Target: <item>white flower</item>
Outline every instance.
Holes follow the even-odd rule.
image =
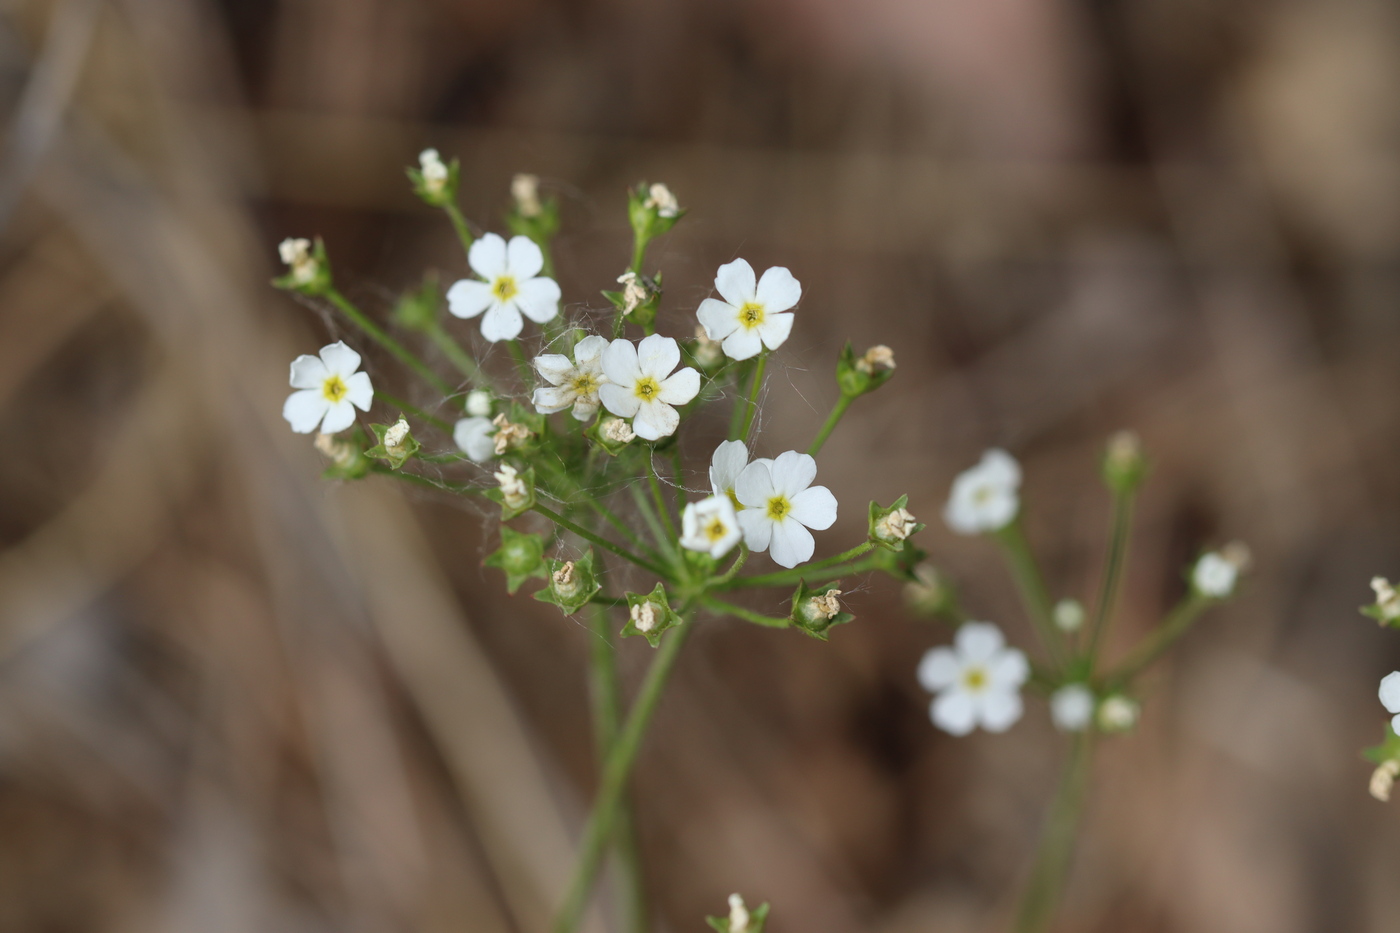
[[[874,531],[875,537],[882,541],[890,543],[906,540],[918,524],[916,518],[907,509],[901,508],[895,510],[884,516],[877,522]]]
[[[1075,683],[1063,686],[1054,692],[1050,699],[1050,705],[1052,720],[1057,727],[1064,731],[1082,731],[1089,725],[1095,712],[1096,700],[1092,691],[1084,684]]]
[[[1086,618],[1086,614],[1083,606],[1079,601],[1072,599],[1063,599],[1056,603],[1053,609],[1053,619],[1055,624],[1060,630],[1068,633],[1076,631],[1081,628]]]
[[[1121,694],[1115,694],[1103,700],[1097,711],[1097,722],[1100,729],[1106,732],[1122,732],[1132,728],[1137,722],[1140,712],[1140,705],[1134,700]]]
[[[354,407],[368,412],[373,399],[373,390],[369,374],[357,371],[361,360],[360,355],[341,341],[321,348],[319,356],[301,355],[292,362],[290,372],[290,386],[300,390],[287,397],[282,414],[296,433],[309,433],[319,428],[322,433],[333,434],[350,427],[355,421]]]
[[[1004,732],[1021,717],[1023,708],[1019,690],[1030,674],[1026,656],[1019,650],[1006,647],[1002,633],[996,625],[984,622],[967,622],[956,633],[954,647],[940,647],[929,650],[918,665],[918,680],[925,690],[938,694],[929,708],[934,725],[954,735],[966,735],[978,726],[993,732]]]
[[[516,203],[519,214],[524,217],[537,217],[543,210],[539,199],[538,190],[539,179],[536,175],[522,173],[514,176],[512,180],[511,189],[512,196]]]
[[[1379,692],[1379,699],[1388,712],[1396,714],[1392,720],[1392,729],[1400,734],[1400,671],[1389,673],[1380,683]]]
[[[742,537],[733,506],[727,496],[715,495],[687,505],[682,514],[682,533],[680,541],[681,546],[691,550],[709,553],[712,558],[719,559],[729,552]]]
[[[1208,552],[1199,558],[1192,571],[1191,583],[1197,593],[1208,598],[1223,599],[1231,595],[1237,582],[1238,570],[1235,564],[1218,552]]]
[[[319,265],[312,254],[310,241],[303,238],[286,238],[279,245],[279,256],[284,263],[289,266],[293,281],[303,286],[312,281],[319,270]]]
[[[774,351],[786,341],[794,324],[791,310],[801,298],[801,285],[785,267],[770,267],[756,283],[754,269],[742,258],[719,267],[714,284],[724,300],[707,298],[698,306],[697,317],[711,339],[721,340],[724,353],[734,360],[745,360],[757,355],[763,346]]]
[[[551,386],[536,389],[531,399],[538,412],[545,414],[557,412],[572,406],[572,415],[576,420],[587,421],[595,415],[599,406],[598,389],[608,381],[602,370],[602,356],[609,342],[601,336],[588,336],[579,341],[574,350],[574,363],[562,354],[543,354],[534,359],[535,368]]]
[[[750,921],[750,915],[741,896],[735,892],[729,896],[728,901],[730,909],[729,921],[729,933],[747,933]]]
[[[449,171],[447,167],[442,161],[437,150],[433,148],[422,150],[419,156],[420,166],[424,188],[434,194],[439,193],[444,189],[449,177]]]
[[[529,498],[529,489],[525,482],[520,478],[517,470],[509,464],[503,464],[499,471],[492,473],[499,485],[505,505],[510,508],[518,508],[526,503]]]
[[[1021,480],[1021,470],[1014,458],[1001,449],[992,449],[985,452],[979,464],[963,472],[955,479],[944,513],[945,522],[953,531],[968,535],[997,531],[1005,527],[1015,518],[1019,508],[1019,487]]]
[[[736,484],[740,475],[748,465],[748,449],[742,440],[720,442],[713,454],[709,472],[713,495],[726,495],[738,511],[743,508],[735,492]],[[753,462],[773,463],[769,458],[758,458]]]
[[[744,509],[737,514],[746,544],[754,552],[768,550],[774,561],[784,567],[791,568],[810,559],[814,550],[814,540],[808,529],[825,530],[835,522],[837,515],[837,500],[825,486],[810,486],[818,470],[812,456],[788,450],[773,460],[756,460],[745,467],[735,483],[735,493]]]
[[[619,445],[629,443],[637,437],[625,420],[618,418],[609,418],[600,423],[601,435],[605,440]]]
[[[468,393],[466,400],[466,411],[468,415],[475,417],[487,417],[491,415],[493,402],[491,393],[485,390],[477,389]]]
[[[691,401],[699,391],[700,379],[696,370],[687,366],[672,374],[680,359],[679,348],[675,339],[652,334],[635,346],[625,339],[614,339],[602,355],[602,370],[608,381],[599,390],[601,402],[614,414],[632,419],[636,435],[648,440],[656,440],[674,433],[679,423],[679,416],[674,407]]]
[[[489,418],[482,416],[475,416],[459,420],[454,426],[453,439],[457,446],[474,462],[480,463],[490,459],[495,455],[495,442],[492,436],[496,427]]]
[[[1400,595],[1392,584],[1383,577],[1377,576],[1372,579],[1370,584],[1376,596],[1376,605],[1380,612],[1383,621],[1400,619]]]
[[[553,279],[537,275],[543,267],[543,256],[538,246],[527,237],[515,236],[508,243],[499,235],[489,233],[472,243],[468,256],[471,269],[485,281],[463,279],[452,285],[447,294],[450,312],[460,318],[472,318],[485,312],[481,325],[483,337],[492,342],[516,338],[523,328],[522,313],[537,323],[545,323],[557,315],[561,291]]]

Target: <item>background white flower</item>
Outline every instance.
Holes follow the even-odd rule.
[[[814,550],[814,538],[807,529],[825,530],[833,524],[837,516],[837,500],[825,486],[810,486],[818,470],[812,456],[788,450],[773,460],[754,460],[739,475],[734,491],[743,508],[737,515],[747,546],[754,552],[768,550],[774,561],[784,567],[791,568],[810,559]]]
[[[986,450],[979,464],[961,473],[955,480],[944,513],[945,522],[955,532],[971,535],[1000,530],[1014,519],[1019,509],[1019,487],[1021,480],[1021,470],[1015,459],[1001,449]]]
[[[923,657],[918,668],[918,680],[925,689],[937,694],[929,710],[935,725],[954,735],[966,735],[978,726],[993,732],[1005,731],[1021,717],[1023,708],[1019,690],[1030,674],[1026,656],[1019,650],[1006,647],[1002,633],[996,625],[984,622],[967,622],[956,633],[954,646],[930,649]]]
[[[531,400],[539,413],[550,414],[572,406],[572,417],[582,422],[593,418],[599,406],[599,388],[608,381],[602,370],[602,357],[609,343],[601,336],[588,336],[579,341],[574,350],[575,361],[571,363],[567,356],[559,354],[543,354],[534,359],[535,368],[551,386],[536,388]]]
[[[1235,564],[1218,552],[1208,552],[1199,558],[1192,571],[1192,586],[1199,594],[1210,598],[1221,599],[1228,597],[1233,592],[1239,571]]]
[[[681,546],[691,550],[709,553],[715,559],[723,557],[738,543],[742,536],[733,505],[726,495],[720,494],[687,504],[682,514],[682,533],[680,541]]]
[[[624,339],[614,339],[603,354],[602,369],[608,381],[599,390],[600,399],[611,413],[633,420],[633,429],[640,438],[654,440],[673,434],[679,423],[679,416],[674,407],[691,401],[699,391],[700,379],[697,371],[689,366],[671,374],[680,361],[679,347],[675,339],[652,334],[636,345]]]
[[[1097,703],[1094,694],[1086,685],[1075,683],[1065,685],[1054,692],[1049,700],[1052,720],[1059,729],[1066,731],[1083,731],[1092,720]]]
[[[472,243],[468,257],[470,266],[484,281],[464,279],[452,284],[447,293],[450,313],[460,318],[472,318],[485,312],[481,326],[482,335],[491,342],[516,338],[523,328],[522,313],[537,323],[547,322],[557,315],[561,291],[554,279],[538,276],[543,266],[543,256],[538,246],[525,236],[515,236],[508,243],[497,234],[489,233]]]
[[[1387,675],[1380,683],[1379,694],[1380,700],[1389,713],[1396,714],[1392,720],[1392,728],[1400,734],[1400,670]]]
[[[758,354],[763,346],[774,351],[786,341],[794,324],[791,310],[801,298],[801,285],[785,267],[770,267],[756,283],[754,269],[742,258],[719,267],[714,285],[724,300],[706,298],[699,307],[696,314],[711,340],[721,340],[724,353],[734,360],[748,359]]]
[[[453,439],[457,446],[474,462],[481,463],[495,456],[495,442],[493,435],[497,427],[489,417],[476,416],[462,419],[456,422],[453,432]]]
[[[291,394],[284,403],[283,416],[296,433],[309,433],[318,429],[324,434],[334,434],[351,426],[355,420],[355,407],[368,412],[373,399],[373,389],[368,373],[357,372],[361,359],[358,353],[340,341],[320,349],[319,356],[300,355],[292,363],[290,369],[290,386],[300,390]]]

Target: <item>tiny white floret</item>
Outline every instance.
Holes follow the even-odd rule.
[[[979,464],[961,473],[955,480],[944,513],[945,522],[954,532],[969,535],[998,531],[1007,526],[1016,516],[1019,510],[1019,488],[1021,480],[1021,470],[1016,460],[1003,450],[992,449],[985,452]]]
[[[743,469],[735,483],[735,495],[744,508],[737,514],[746,544],[753,552],[768,551],[775,562],[789,569],[810,559],[814,551],[814,538],[808,529],[825,530],[836,521],[838,502],[826,486],[811,486],[817,471],[816,462],[810,455],[788,450],[772,460],[756,460]]]
[[[742,539],[742,532],[738,523],[734,508],[727,496],[714,495],[705,499],[687,504],[682,514],[682,532],[680,545],[690,550],[708,553],[712,558],[719,559],[729,552]]]
[[[924,655],[918,667],[918,679],[923,688],[937,695],[930,707],[931,720],[941,729],[958,736],[967,735],[979,726],[991,732],[1003,732],[1021,718],[1023,707],[1019,691],[1029,676],[1029,665],[1022,651],[1006,646],[1001,630],[994,624],[983,622],[967,622],[958,629],[953,646],[933,648]]]
[[[1200,557],[1194,566],[1191,577],[1192,586],[1199,595],[1214,599],[1223,599],[1231,595],[1237,582],[1238,568],[1219,552],[1208,552]]]
[[[1074,599],[1064,599],[1057,602],[1053,608],[1053,620],[1057,628],[1067,633],[1078,631],[1084,624],[1086,617],[1086,613],[1082,603]]]
[[[466,400],[466,413],[473,417],[491,417],[493,401],[490,391],[478,389],[468,393]]]
[[[1389,674],[1381,680],[1379,690],[1379,699],[1388,712],[1396,714],[1392,720],[1392,729],[1400,734],[1400,670]]]
[[[723,299],[706,298],[697,309],[697,317],[711,339],[721,341],[723,352],[733,360],[744,360],[756,356],[764,346],[774,351],[787,340],[794,322],[792,310],[801,298],[801,285],[786,267],[770,267],[758,281],[750,264],[741,258],[719,267],[714,286]]]
[[[480,463],[495,457],[495,441],[492,436],[496,429],[490,418],[482,416],[474,416],[456,421],[453,432],[453,439],[458,448],[464,452],[472,462]]]
[[[309,433],[318,429],[324,434],[333,434],[348,428],[355,422],[355,407],[368,412],[373,400],[373,390],[369,374],[357,371],[362,357],[341,341],[321,348],[319,356],[301,355],[291,363],[290,385],[300,391],[292,393],[284,404],[283,415],[296,433]]]
[[[1050,699],[1051,718],[1056,727],[1064,731],[1083,731],[1092,721],[1096,706],[1096,699],[1091,689],[1083,684],[1076,683],[1063,686],[1054,692]]]
[[[633,419],[632,428],[636,435],[648,441],[672,435],[679,425],[679,416],[674,406],[687,404],[698,394],[700,385],[699,373],[688,366],[673,372],[681,360],[679,346],[673,338],[652,334],[635,345],[624,339],[614,339],[603,353],[602,370],[608,381],[599,390],[600,401],[612,414]]]
[[[543,354],[534,359],[534,367],[550,385],[538,388],[533,392],[532,401],[538,413],[549,414],[571,408],[573,417],[579,421],[589,421],[596,413],[599,406],[599,389],[608,381],[603,372],[602,358],[609,342],[601,336],[586,336],[574,347],[574,362],[561,354]]]
[[[513,339],[523,330],[522,314],[537,323],[545,323],[557,315],[561,292],[554,279],[538,275],[543,267],[543,255],[539,247],[527,237],[515,236],[508,243],[497,234],[488,233],[473,243],[468,254],[469,265],[481,279],[462,279],[452,285],[447,292],[450,313],[465,320],[483,314],[481,329],[483,337],[492,342]]]

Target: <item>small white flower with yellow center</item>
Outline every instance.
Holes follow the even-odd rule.
[[[648,197],[644,202],[643,206],[657,211],[658,216],[669,219],[678,216],[680,208],[677,199],[665,184],[659,183],[654,183],[649,186]]]
[[[442,161],[439,152],[434,147],[422,151],[419,156],[420,166],[424,189],[433,194],[437,194],[442,192],[449,178],[449,169]]]
[[[453,439],[458,448],[464,452],[471,461],[478,463],[484,462],[495,456],[495,441],[493,437],[496,427],[489,418],[482,416],[475,416],[456,421],[453,432]]]
[[[923,688],[937,695],[930,707],[931,720],[941,729],[958,736],[967,735],[979,726],[991,732],[1004,732],[1021,717],[1023,708],[1019,690],[1029,677],[1029,665],[1022,651],[1006,647],[1003,635],[996,625],[984,622],[967,622],[958,629],[953,647],[940,647],[929,650],[918,665],[918,679]]]
[[[979,464],[963,472],[955,479],[944,513],[945,522],[955,532],[968,535],[997,531],[1005,527],[1015,518],[1019,508],[1019,488],[1021,480],[1021,469],[1015,459],[1001,449],[991,449],[984,454]]]
[[[652,334],[635,345],[624,339],[614,339],[602,355],[602,370],[608,381],[599,390],[600,401],[612,414],[633,419],[632,428],[637,436],[647,440],[656,440],[674,433],[680,422],[674,406],[686,404],[698,394],[701,380],[696,370],[687,366],[673,373],[680,360],[679,346],[673,338]]]
[[[319,265],[312,254],[310,241],[304,238],[286,238],[279,245],[279,257],[289,268],[293,281],[299,285],[304,285],[312,281],[319,271]]]
[[[1085,730],[1093,719],[1096,706],[1096,699],[1091,689],[1084,684],[1072,683],[1061,687],[1052,694],[1050,700],[1051,717],[1055,726],[1063,731],[1076,732]]]
[[[682,533],[680,541],[681,546],[691,550],[708,553],[712,558],[719,559],[729,552],[743,537],[737,520],[734,508],[727,496],[714,495],[687,505],[682,514]]]
[[[514,176],[511,185],[511,193],[520,215],[527,218],[538,217],[543,212],[538,191],[539,177],[532,174],[521,173]]]
[[[513,339],[523,330],[522,314],[541,325],[557,316],[561,294],[559,286],[553,279],[538,275],[543,267],[543,256],[538,246],[526,236],[515,236],[508,243],[495,233],[488,233],[473,243],[468,253],[469,265],[482,280],[464,279],[452,284],[447,293],[450,313],[460,318],[469,319],[485,313],[481,326],[482,336],[492,342]]]
[[[572,416],[579,421],[589,421],[596,413],[599,406],[599,389],[608,381],[602,370],[602,356],[609,342],[601,336],[588,336],[579,341],[574,350],[574,363],[562,354],[544,354],[533,359],[535,368],[551,386],[535,389],[532,399],[537,411],[544,414],[551,414],[572,407]]]
[[[523,506],[529,499],[529,490],[525,482],[520,478],[517,470],[511,464],[503,464],[499,471],[492,473],[498,483],[506,506],[513,509]]]
[[[739,477],[749,464],[747,447],[742,440],[720,442],[713,454],[709,474],[713,494],[727,496],[737,511],[744,508],[734,490]],[[767,458],[759,458],[754,461],[772,465],[773,460]]]
[[[697,317],[711,339],[722,341],[723,352],[733,360],[745,360],[757,355],[764,346],[774,351],[787,340],[793,325],[792,309],[801,297],[801,285],[785,267],[770,267],[757,282],[754,271],[748,261],[737,259],[720,267],[715,278],[715,287],[723,299],[706,298],[697,309]]]
[[[753,552],[768,551],[775,562],[789,569],[810,559],[814,551],[815,542],[808,528],[824,530],[835,522],[837,515],[837,500],[825,486],[810,486],[818,470],[812,456],[788,450],[773,460],[756,460],[745,467],[735,483],[735,494],[744,508],[737,514],[746,544]]]
[[[301,355],[292,362],[290,372],[290,385],[299,390],[288,397],[284,405],[283,415],[295,433],[309,433],[318,429],[325,434],[334,434],[351,426],[355,420],[355,407],[368,412],[373,399],[373,390],[369,374],[357,371],[361,360],[360,355],[341,341],[321,348],[319,356]]]
[[[1392,720],[1392,729],[1400,734],[1400,672],[1392,672],[1381,680],[1379,690],[1379,699],[1388,712],[1396,714]]]

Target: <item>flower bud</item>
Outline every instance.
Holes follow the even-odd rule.
[[[604,421],[600,427],[600,432],[603,438],[612,443],[621,445],[629,443],[637,437],[625,420],[617,418],[611,418]]]
[[[594,554],[590,548],[580,558],[570,561],[552,560],[548,562],[548,586],[534,594],[537,600],[554,604],[567,615],[577,612],[584,607],[601,588],[593,569]]]
[[[827,640],[829,628],[852,621],[855,617],[843,609],[839,600],[841,593],[838,582],[824,584],[815,589],[809,589],[804,581],[800,581],[792,598],[789,619],[791,623],[806,633],[821,640]]]
[[[393,454],[403,450],[405,442],[410,436],[410,427],[406,419],[401,416],[386,432],[383,441],[386,450]]]
[[[1061,687],[1051,695],[1050,704],[1052,720],[1057,728],[1063,731],[1072,732],[1082,731],[1087,728],[1094,717],[1096,703],[1093,692],[1087,685],[1080,683],[1072,683]]]
[[[273,281],[277,287],[310,295],[320,295],[329,289],[331,284],[329,265],[322,241],[318,238],[314,243],[304,238],[286,238],[278,246],[279,257],[288,268],[288,273]]]
[[[539,179],[536,175],[524,173],[514,175],[511,185],[511,194],[517,210],[521,217],[528,218],[535,218],[540,216],[542,212],[542,206],[538,192]]]
[[[400,470],[406,462],[418,453],[421,446],[411,433],[408,422],[402,416],[392,425],[372,424],[371,427],[379,443],[365,451],[365,456],[386,461],[393,470]]]
[[[1251,557],[1247,546],[1239,542],[1232,542],[1218,552],[1208,552],[1199,558],[1192,571],[1191,584],[1197,595],[1210,599],[1225,599],[1233,594],[1240,574],[1249,567]]]
[[[812,596],[804,602],[801,611],[805,620],[810,624],[823,626],[842,612],[842,608],[838,598],[843,591],[837,589],[833,589],[824,593]]]
[[[1388,802],[1396,779],[1400,774],[1400,761],[1391,759],[1381,763],[1372,774],[1369,784],[1369,792],[1376,799],[1382,802]]]
[[[419,153],[419,164],[417,168],[409,167],[406,171],[414,192],[424,203],[437,208],[446,208],[455,201],[459,174],[459,162],[454,158],[450,165],[443,162],[437,149],[428,148]]]
[[[624,636],[636,634],[643,635],[654,648],[660,644],[661,637],[666,630],[680,623],[681,619],[671,610],[663,583],[658,583],[651,593],[645,594],[628,593],[626,597],[629,611],[628,621],[621,632]]]
[[[1118,493],[1131,492],[1142,480],[1146,471],[1146,462],[1142,452],[1141,442],[1136,434],[1130,431],[1120,431],[1111,436],[1107,445],[1102,463],[1102,474],[1107,487]]]
[[[872,347],[857,359],[851,344],[847,342],[838,359],[836,370],[836,380],[843,396],[854,398],[875,390],[885,383],[893,374],[895,366],[892,350],[882,345]]]
[[[1063,599],[1056,603],[1053,609],[1053,621],[1060,630],[1067,633],[1078,631],[1084,624],[1086,617],[1085,609],[1079,601],[1072,599]]]
[[[898,508],[878,520],[875,527],[874,533],[877,539],[889,543],[905,541],[915,529],[918,523],[912,514],[907,509]]]
[[[738,893],[730,894],[728,901],[730,909],[729,920],[729,933],[748,933],[750,919],[750,914],[746,907],[742,898]]]
[[[433,148],[422,150],[419,157],[421,174],[424,190],[434,195],[441,195],[449,180],[449,169],[442,161],[437,150]]]
[[[531,577],[546,577],[543,554],[545,543],[540,535],[517,532],[509,527],[501,525],[501,547],[486,559],[485,564],[502,570],[507,575],[507,591],[513,595],[521,584]]]
[[[659,217],[669,219],[678,217],[680,210],[678,201],[666,185],[661,183],[653,183],[648,190],[648,196],[644,202],[645,207],[655,211]]]
[[[1099,729],[1105,732],[1124,732],[1134,727],[1140,714],[1140,706],[1136,701],[1122,694],[1114,694],[1104,699],[1099,705],[1097,712],[1097,722]]]
[[[476,417],[490,417],[493,402],[491,393],[485,390],[477,389],[468,393],[466,400],[466,411],[469,416]]]

